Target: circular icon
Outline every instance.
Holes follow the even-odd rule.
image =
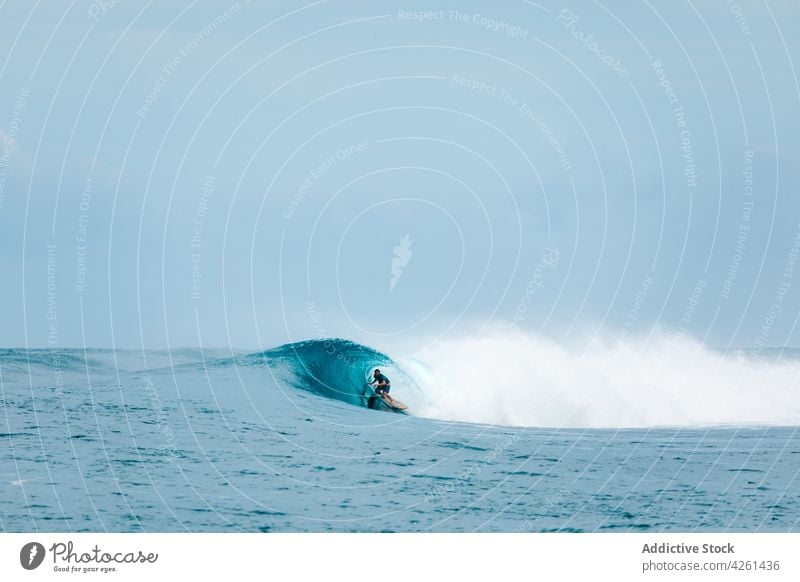
[[[20,562],[23,568],[27,570],[33,570],[40,566],[45,557],[45,549],[43,545],[37,542],[29,542],[23,546],[20,552]]]

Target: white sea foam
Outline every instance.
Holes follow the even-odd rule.
[[[416,415],[439,419],[515,426],[593,428],[735,425],[800,425],[800,399],[798,393],[800,362],[770,360],[722,354],[683,336],[660,335],[642,342],[596,343],[585,349],[568,349],[550,340],[526,334],[517,330],[496,330],[480,337],[440,343],[421,356],[430,368],[416,366],[410,371],[424,387],[422,395],[414,395],[412,403]]]

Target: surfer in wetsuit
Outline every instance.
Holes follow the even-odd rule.
[[[394,400],[388,395],[391,385],[391,381],[376,368],[373,374],[373,380],[368,384],[374,385],[375,393],[380,396],[385,396],[390,401]]]

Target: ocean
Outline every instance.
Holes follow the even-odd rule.
[[[721,354],[676,341],[632,358],[631,349],[608,345],[590,349],[567,363],[564,349],[542,346],[524,362],[521,376],[512,376],[515,350],[533,353],[522,339],[483,341],[451,346],[407,359],[344,340],[310,340],[254,353],[221,349],[143,350],[0,350],[0,530],[8,532],[533,532],[800,531],[800,416],[794,393],[799,366],[795,355]],[[377,365],[392,379],[392,396],[409,405],[409,415],[368,408],[367,374]],[[672,374],[656,373],[660,361],[684,361]]]

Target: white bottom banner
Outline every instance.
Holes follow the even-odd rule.
[[[800,580],[800,534],[1,534],[0,539],[0,580],[185,580],[191,578],[236,580],[261,579],[298,580],[397,581],[429,580],[439,576],[444,580],[688,580],[767,580],[771,581]]]

